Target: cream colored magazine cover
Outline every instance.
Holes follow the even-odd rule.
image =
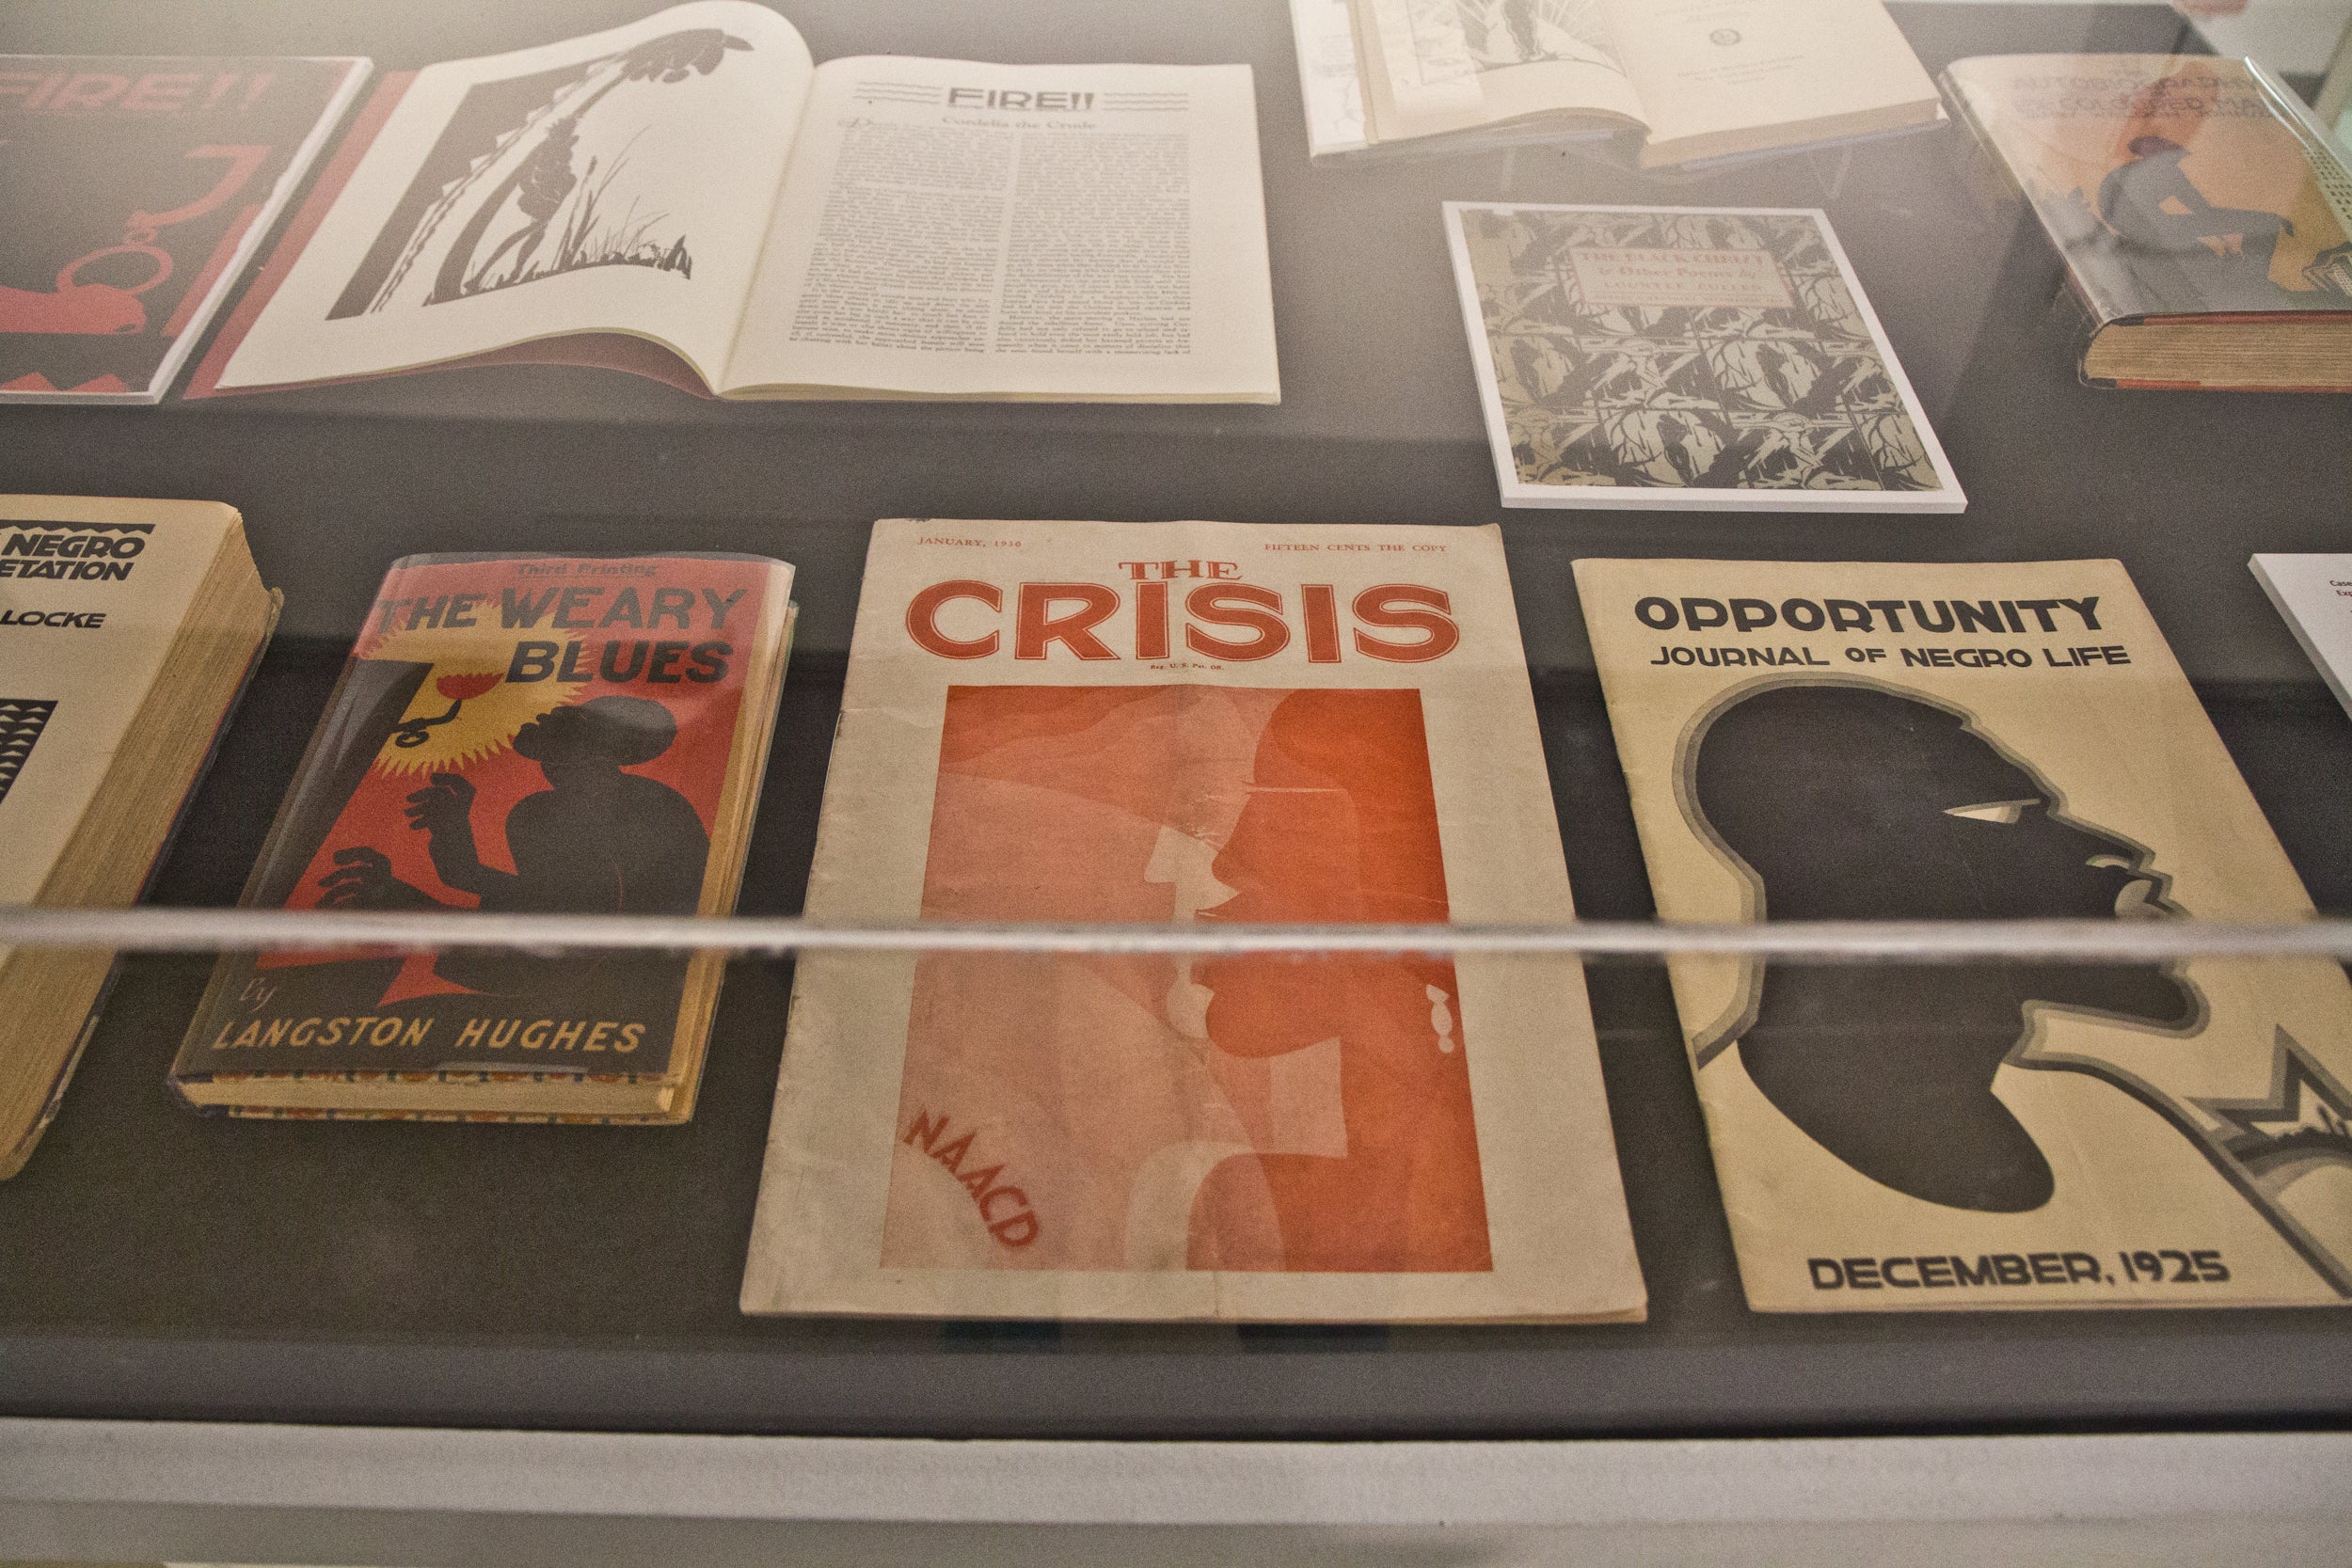
[[[2352,985],[2327,960],[1810,965],[1691,958],[1670,965],[1749,1304],[1761,1311],[2331,1304],[2352,1296]],[[2002,565],[1584,560],[1575,569],[1661,918],[1671,921],[2093,918],[2274,921],[2311,914],[2305,892],[2121,564],[2107,560]]]
[[[742,1298],[745,1311],[975,1317],[1328,1321],[1640,1319],[1645,1309],[1580,966],[1528,957],[965,955],[806,955],[800,963]],[[1561,922],[1574,914],[1500,535],[1497,529],[891,520],[874,529],[805,911],[818,922]]]

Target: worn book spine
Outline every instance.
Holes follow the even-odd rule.
[[[789,567],[743,555],[614,558],[416,556],[393,566],[285,799],[242,899],[250,908],[714,915],[731,910],[781,673]],[[222,961],[171,1076],[178,1089],[288,1075],[369,1085],[563,1082],[691,1085],[722,959],[717,954],[571,958],[466,949],[405,956],[356,950],[230,956]],[[386,1114],[399,1109],[373,1093],[326,1115]]]

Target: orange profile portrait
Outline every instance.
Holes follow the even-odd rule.
[[[1451,962],[1409,957],[932,955],[917,965],[882,1244],[884,1266],[1404,1273],[1484,1271],[1492,1267],[1458,990]],[[1449,909],[1420,696],[1411,689],[1271,690],[1182,685],[1123,688],[958,687],[948,693],[922,908],[926,919],[1286,923],[1444,922]]]

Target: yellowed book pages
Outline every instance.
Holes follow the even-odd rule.
[[[2352,985],[2327,960],[1821,966],[1687,958],[1670,965],[1749,1304],[1762,1311],[2335,1304],[2352,1294]],[[2309,915],[2306,894],[2121,564],[2107,561],[2010,564],[1873,564],[1585,560],[1575,570],[1661,918],[1671,921],[2095,918],[2273,921]]]
[[[0,495],[0,904],[114,907],[135,900],[274,611],[246,563],[241,582],[226,589],[217,569],[228,551],[244,552],[237,511],[215,502]],[[112,962],[107,952],[0,948],[0,1178],[24,1163],[63,1092]]]
[[[1638,1318],[1645,1310],[1580,966],[1558,958],[1057,955],[808,955],[800,963],[742,1301],[745,1311],[977,1317],[1340,1321]],[[876,525],[805,910],[818,922],[1306,923],[1563,922],[1574,913],[1498,530],[898,520]]]

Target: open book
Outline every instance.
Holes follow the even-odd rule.
[[[904,57],[844,57],[816,68],[799,32],[772,11],[742,0],[702,0],[591,37],[389,79],[197,379],[197,395],[365,376],[496,357],[612,364],[726,397],[878,397],[1276,402],[1279,394],[1251,82],[1247,66],[999,66]]]
[[[1643,168],[1724,158],[1804,144],[1874,135],[1942,119],[1937,91],[1880,0],[1293,0],[1301,37],[1346,13],[1360,79],[1361,130],[1311,105],[1311,145],[1317,155],[1448,133],[1480,132],[1498,139],[1639,133]],[[1326,98],[1343,96],[1323,83]]]

